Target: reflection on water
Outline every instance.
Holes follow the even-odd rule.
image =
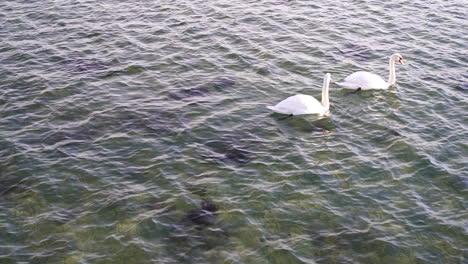
[[[1,38],[0,65],[0,263],[410,263],[465,263],[466,240],[467,137],[464,94],[467,87],[466,60],[465,4],[457,1],[389,1],[318,2],[300,1],[178,1],[102,2],[92,1],[55,1],[53,5],[26,1],[3,1],[0,5]],[[320,98],[321,87],[316,85],[326,71],[334,76],[330,88],[330,115],[288,117],[272,113],[265,107],[298,92]],[[397,68],[397,85],[385,91],[362,91],[350,94],[333,83],[360,69],[386,77],[389,53],[400,52],[409,63]]]

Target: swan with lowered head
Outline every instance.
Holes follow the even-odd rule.
[[[395,62],[397,61],[401,64],[403,64],[403,57],[399,54],[395,53],[390,57],[389,64],[389,78],[387,82],[377,75],[369,72],[361,71],[356,72],[352,74],[345,78],[343,82],[337,84],[345,88],[361,90],[378,89],[386,89],[396,83]]]
[[[300,94],[289,97],[274,106],[268,106],[269,109],[277,113],[291,115],[318,114],[322,115],[327,113],[329,109],[329,85],[331,77],[330,73],[326,73],[324,77],[322,92],[322,101],[321,103],[312,96]]]

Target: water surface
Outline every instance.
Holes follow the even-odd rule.
[[[17,0],[0,3],[0,196],[0,263],[411,263],[465,263],[468,249],[467,177],[467,155],[468,23],[466,1],[295,1],[277,0],[249,1],[93,1],[38,1]],[[330,71],[333,83],[358,70],[368,70],[387,78],[388,57],[395,52],[402,54],[408,64],[397,66],[397,85],[388,90],[350,94],[331,83],[331,116],[325,119],[309,116],[285,119],[265,108],[297,92],[320,97],[323,74]],[[219,208],[206,222],[192,219],[205,200]]]

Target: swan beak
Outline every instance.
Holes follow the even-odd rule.
[[[400,64],[404,64],[403,58],[399,58],[398,60]]]

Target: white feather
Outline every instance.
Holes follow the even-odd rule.
[[[355,89],[360,88],[363,90],[374,89],[387,89],[390,85],[379,76],[375,74],[368,72],[363,71],[359,71],[352,74],[345,78],[344,82],[338,83],[336,84],[343,86],[347,88]]]
[[[389,63],[389,77],[388,81],[385,81],[379,76],[370,72],[360,71],[354,73],[345,78],[344,82],[337,82],[337,84],[344,87],[344,88],[357,89],[359,88],[363,90],[376,89],[386,89],[392,85],[396,84],[395,64],[395,60],[403,64],[403,57],[399,54],[396,53],[390,56]]]
[[[328,112],[329,108],[329,102],[328,95],[329,85],[331,76],[328,72],[324,77],[322,92],[322,103],[317,100],[313,97],[308,95],[300,94],[289,97],[283,100],[274,106],[267,106],[267,108],[277,113],[283,114],[294,115],[316,114],[320,114],[322,115]]]
[[[280,102],[274,106],[268,106],[269,109],[275,112],[283,114],[287,114],[298,115],[320,113],[324,112],[322,104],[313,97],[308,95],[299,94],[287,98]]]

